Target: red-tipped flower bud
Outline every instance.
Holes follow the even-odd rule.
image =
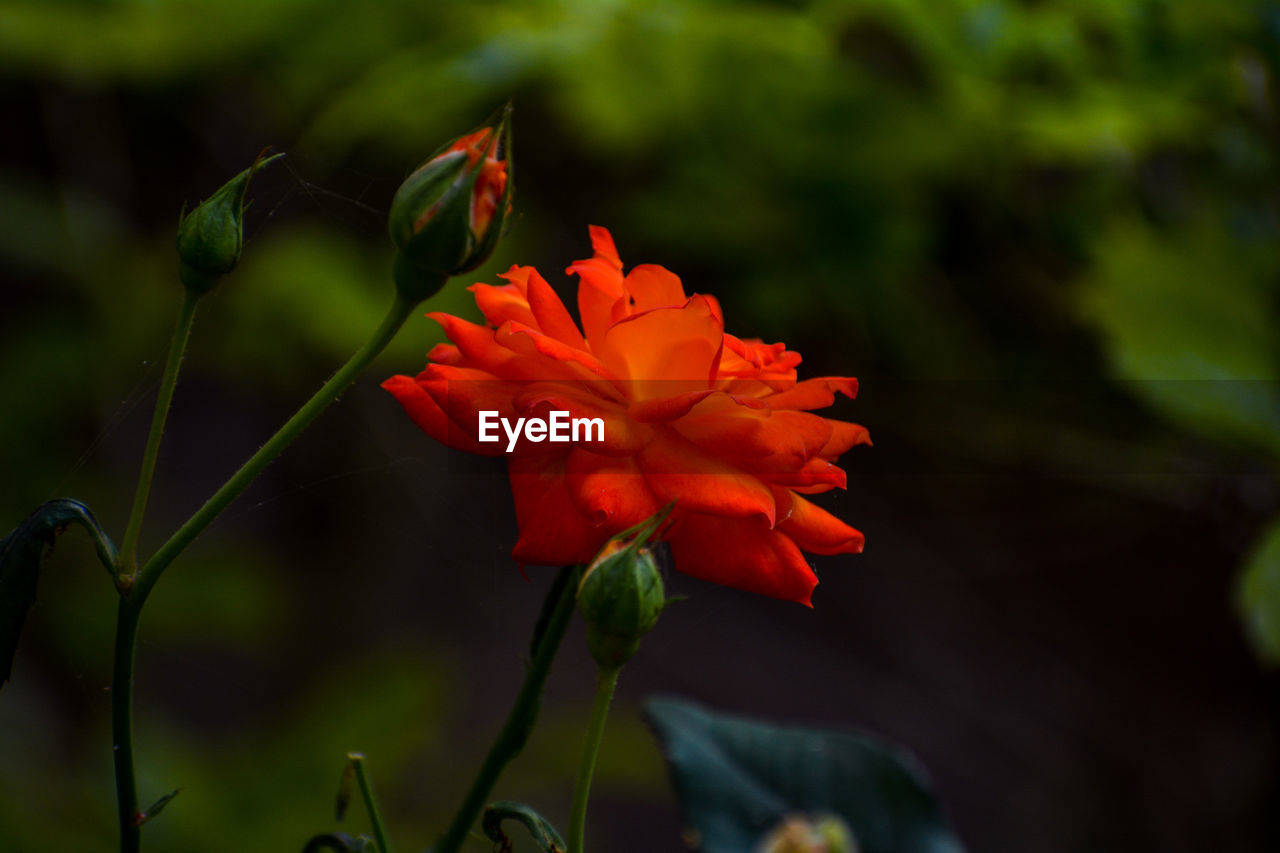
[[[840,817],[828,813],[813,816],[789,815],[763,839],[757,849],[757,853],[859,853],[859,845],[847,825]]]
[[[415,170],[399,188],[392,202],[389,217],[390,234],[398,250],[395,263],[395,280],[403,296],[419,301],[436,293],[448,277],[472,270],[489,258],[501,235],[503,223],[509,210],[512,185],[510,110],[508,106],[488,125],[447,145]]]
[[[177,239],[177,248],[180,260],[180,279],[185,287],[200,295],[212,288],[222,276],[232,271],[238,262],[243,246],[243,216],[248,183],[256,171],[284,155],[280,153],[269,157],[259,156],[252,166],[238,174],[206,200],[181,217]]]

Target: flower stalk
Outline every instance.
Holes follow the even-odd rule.
[[[386,831],[375,800],[372,788],[372,784],[365,767],[365,756],[360,753],[349,753],[348,758],[353,769],[357,786],[360,791],[367,815],[373,830],[379,853],[391,853],[391,849]]]
[[[540,624],[541,631],[536,633],[530,665],[516,700],[501,731],[492,746],[448,829],[432,849],[433,853],[457,853],[468,833],[479,817],[501,772],[522,749],[533,729],[539,712],[541,695],[552,664],[574,611],[580,566],[566,566],[549,589],[543,609],[544,622]]]
[[[137,569],[136,550],[169,409],[196,312],[196,306],[202,294],[192,289],[184,289],[171,344],[161,379],[157,400],[141,466],[134,500],[118,557],[117,583],[122,589],[132,585]]]
[[[121,853],[135,853],[139,850],[141,822],[134,763],[132,701],[137,628],[141,610],[140,602],[123,593],[118,603],[111,694],[111,722],[113,759],[117,798]]]
[[[598,669],[597,686],[585,739],[572,801],[568,840],[568,853],[583,853],[584,847],[586,813],[593,776],[609,710],[622,666],[602,667]]]

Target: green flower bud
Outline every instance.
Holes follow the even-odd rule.
[[[269,157],[259,156],[252,166],[238,174],[206,200],[182,216],[178,229],[177,248],[180,260],[180,279],[185,287],[200,295],[212,288],[222,276],[232,271],[240,258],[243,244],[243,215],[248,184],[255,172],[284,155],[280,153]]]
[[[655,624],[666,602],[662,579],[650,549],[642,547],[647,534],[628,542],[620,538],[610,540],[585,572],[579,587],[577,603],[588,627],[588,647],[597,664],[603,668],[616,668],[631,658],[638,649],[639,641]]]
[[[436,293],[449,277],[472,270],[487,260],[499,240],[510,205],[513,165],[510,155],[510,107],[506,107],[491,124],[450,142],[415,170],[402,184],[392,201],[389,217],[389,231],[398,251],[393,269],[398,289],[407,297],[419,301]]]

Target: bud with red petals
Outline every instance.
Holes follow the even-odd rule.
[[[405,297],[420,301],[436,293],[449,277],[469,271],[486,261],[499,240],[510,205],[512,178],[510,110],[508,106],[487,126],[456,139],[427,160],[403,182],[392,202],[389,218],[390,234],[398,250],[395,262],[395,277],[398,288]]]

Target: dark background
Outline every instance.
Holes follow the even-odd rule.
[[[1276,688],[1264,664],[1280,651],[1280,546],[1275,546],[1280,438],[1276,68],[1280,6],[1250,2],[1000,2],[386,2],[11,3],[0,6],[0,528],[55,495],[83,498],[118,539],[123,530],[179,290],[172,244],[178,215],[272,145],[290,156],[255,179],[243,264],[202,305],[170,419],[142,546],[154,549],[365,339],[391,298],[385,208],[398,183],[428,152],[515,100],[516,219],[481,280],[517,262],[534,264],[567,296],[565,265],[590,253],[586,225],[608,225],[626,263],[660,262],[724,304],[729,332],[785,342],[806,356],[801,375],[857,374],[863,391],[833,415],[867,424],[876,443],[846,456],[850,487],[822,503],[867,534],[865,555],[819,558],[814,610],[670,576],[669,587],[689,599],[668,612],[625,673],[602,753],[589,834],[598,850],[678,850],[680,818],[639,704],[660,692],[779,722],[868,730],[910,748],[930,771],[961,836],[972,851],[1259,851],[1277,848]],[[183,794],[145,832],[153,850],[291,850],[332,824],[331,805],[346,750],[364,750],[399,847],[421,850],[446,821],[516,692],[528,636],[551,572],[513,565],[514,520],[503,469],[460,459],[421,434],[376,383],[391,373],[416,373],[439,330],[412,319],[378,364],[197,541],[159,586],[143,619],[138,657],[137,743],[143,801],[180,786]],[[115,842],[107,693],[115,593],[76,532],[48,560],[10,682],[0,694],[0,850],[109,850]],[[594,675],[576,624],[552,673],[540,728],[495,795],[529,801],[563,825]],[[460,280],[428,306],[476,316]]]

